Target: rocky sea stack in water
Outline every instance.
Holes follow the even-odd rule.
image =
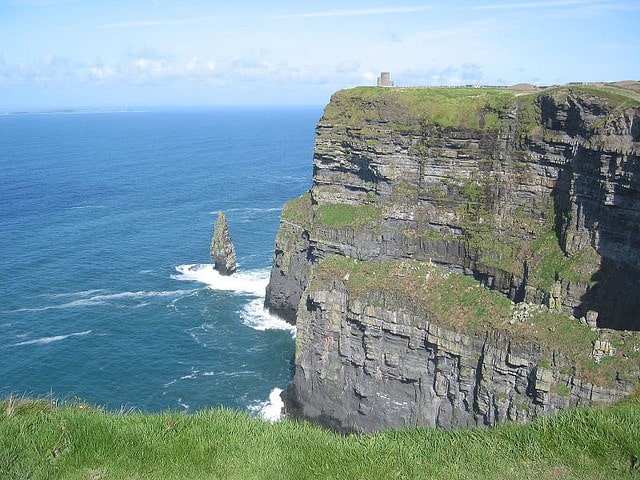
[[[222,275],[232,275],[236,270],[236,254],[234,245],[232,241],[225,214],[223,212],[219,212],[214,228],[214,234],[212,240],[210,251],[211,257],[214,263],[214,268]]]
[[[568,407],[610,403],[631,393],[640,383],[640,175],[640,85],[636,81],[613,84],[579,84],[547,88],[355,88],[335,93],[317,127],[312,190],[284,206],[266,300],[268,308],[297,324],[295,375],[285,395],[288,414],[314,420],[341,431],[375,431],[383,428],[422,425],[456,428],[526,420]]]

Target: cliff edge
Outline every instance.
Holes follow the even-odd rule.
[[[522,421],[569,406],[611,402],[630,393],[640,381],[640,296],[632,294],[640,284],[640,96],[637,83],[579,84],[537,90],[513,88],[355,88],[335,93],[317,126],[312,191],[284,206],[265,305],[298,326],[294,379],[286,395],[289,413],[316,420],[342,431],[366,431],[410,425],[464,427],[510,420]]]

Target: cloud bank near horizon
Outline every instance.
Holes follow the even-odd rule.
[[[640,78],[640,64],[631,60],[640,56],[640,5],[631,0],[561,0],[429,2],[401,1],[392,7],[379,2],[327,0],[321,9],[307,9],[298,2],[284,0],[275,7],[268,2],[248,7],[241,3],[204,3],[194,0],[177,3],[153,0],[97,5],[93,2],[62,0],[13,0],[0,6],[0,105],[18,107],[33,104],[99,104],[143,102],[149,104],[229,104],[233,103],[324,104],[334,90],[360,84],[374,84],[379,71],[390,71],[397,85],[513,84],[523,82],[542,84]]]

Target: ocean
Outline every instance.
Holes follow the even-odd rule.
[[[292,375],[295,329],[262,308],[282,205],[310,189],[315,124],[322,113],[320,108],[246,109],[219,108],[108,112],[79,112],[0,115],[0,396],[21,395],[87,402],[112,411],[193,411],[220,406],[262,413],[273,410],[279,389],[285,388]],[[238,273],[224,278],[213,269],[208,252],[218,211],[225,212],[238,257]]]

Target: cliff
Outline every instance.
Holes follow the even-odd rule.
[[[633,330],[640,328],[640,298],[632,293],[640,283],[640,164],[640,96],[635,83],[563,86],[536,91],[499,88],[356,88],[335,93],[317,126],[313,186],[310,193],[288,203],[283,212],[266,299],[267,307],[298,325],[295,377],[287,393],[288,411],[348,431],[372,431],[383,427],[421,424],[456,427],[526,419],[570,406],[610,402],[629,393],[640,381],[640,337]]]

